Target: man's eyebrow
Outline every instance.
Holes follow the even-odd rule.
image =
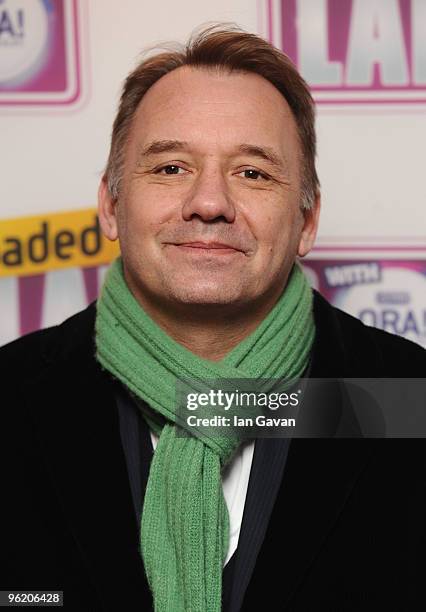
[[[287,164],[285,159],[280,157],[272,148],[268,147],[249,144],[241,144],[238,148],[238,152],[241,153],[260,158],[264,160],[281,169],[287,170]]]
[[[260,158],[281,169],[287,170],[287,164],[285,159],[280,157],[271,147],[243,143],[237,147],[236,151],[240,154],[244,154]],[[138,155],[138,161],[145,157],[152,155],[170,152],[180,151],[191,148],[187,141],[173,140],[157,140],[159,141],[154,141],[140,148]]]
[[[184,141],[174,140],[161,140],[157,141],[154,141],[145,146],[141,148],[138,154],[138,159],[152,155],[158,154],[166,152],[171,152],[188,148],[188,143]]]

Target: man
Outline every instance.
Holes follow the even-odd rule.
[[[1,349],[3,377],[4,463],[1,589],[19,590],[64,590],[64,606],[71,610],[158,610],[179,611],[254,610],[371,610],[383,605],[389,610],[419,610],[425,603],[426,448],[422,440],[272,439],[241,440],[178,435],[174,390],[177,378],[370,377],[423,377],[425,372],[426,352],[413,343],[367,326],[332,306],[309,286],[296,260],[310,252],[317,231],[320,206],[319,184],[315,170],[314,104],[303,80],[285,56],[255,35],[216,26],[197,35],[184,50],[154,55],[140,64],[126,80],[113,131],[109,161],[99,189],[99,219],[106,238],[120,241],[121,257],[110,267],[99,301],[56,327],[34,333]]]

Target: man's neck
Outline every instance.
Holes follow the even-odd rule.
[[[130,287],[135,297],[145,311],[170,337],[193,353],[202,358],[212,361],[220,361],[236,346],[246,337],[254,331],[271,310],[281,295],[281,291],[275,294],[245,305],[215,304],[194,305],[186,304],[170,305],[154,303],[145,296],[140,295],[135,288]]]
[[[170,317],[162,317],[158,311],[152,314],[148,312],[159,326],[174,340],[198,356],[211,361],[219,361],[223,358],[258,326],[263,317],[253,320],[252,315],[248,321],[241,320],[233,322],[226,319],[215,321],[210,320],[208,324],[201,321],[174,319]]]

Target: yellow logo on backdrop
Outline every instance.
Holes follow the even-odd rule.
[[[98,217],[95,209],[86,209],[69,212],[48,214],[14,219],[0,220],[0,276],[26,276],[46,272],[51,270],[75,267],[87,267],[110,263],[119,253],[118,242],[111,242],[104,237],[100,229]]]

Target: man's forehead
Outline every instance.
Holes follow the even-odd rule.
[[[265,109],[265,105],[275,109],[275,114],[281,114],[293,117],[287,102],[282,94],[268,80],[257,74],[244,71],[236,71],[232,72],[205,67],[198,67],[184,66],[174,70],[160,78],[147,92],[139,105],[138,114],[148,114],[171,110],[177,111],[181,108],[189,106],[199,112],[205,111],[211,113],[236,115],[240,109],[243,100],[245,108]]]
[[[257,147],[259,155],[265,158],[284,157],[289,143],[293,145],[298,140],[296,123],[287,103],[279,91],[264,78],[252,73],[229,73],[183,67],[164,76],[152,86],[140,103],[132,128],[132,139],[136,145],[138,156],[165,151],[173,148],[170,143],[174,141],[186,144],[174,149],[213,147],[225,154],[235,154],[239,148],[239,152],[253,153]]]

